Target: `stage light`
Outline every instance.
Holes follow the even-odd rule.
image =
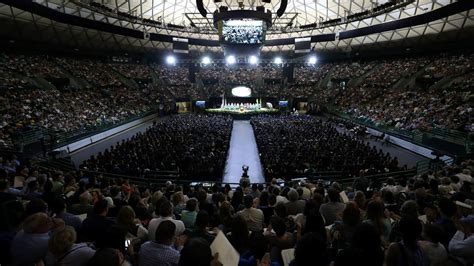
[[[166,57],[166,60],[167,64],[171,65],[175,65],[176,61],[176,58],[174,56],[170,55]]]
[[[282,64],[283,62],[281,57],[277,57],[274,59],[274,63],[277,64]]]
[[[316,64],[317,60],[318,59],[314,56],[312,56],[308,59],[308,63],[312,65]]]
[[[229,64],[234,64],[236,63],[236,59],[235,56],[231,55],[226,58],[226,63]]]
[[[253,55],[249,57],[249,63],[253,65],[257,64],[258,62],[258,58],[255,56]]]
[[[207,57],[203,57],[202,60],[202,64],[207,65],[211,63],[211,61],[210,57],[206,56]]]

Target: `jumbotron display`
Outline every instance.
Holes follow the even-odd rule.
[[[225,44],[263,44],[265,37],[266,25],[263,21],[253,20],[228,20],[228,21],[222,21],[221,42]]]

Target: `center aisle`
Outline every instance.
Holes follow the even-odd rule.
[[[251,183],[261,183],[265,182],[257,146],[252,126],[250,125],[250,121],[234,120],[229,150],[223,181],[225,183],[239,183],[242,173],[242,165],[248,165],[249,169],[248,173]]]

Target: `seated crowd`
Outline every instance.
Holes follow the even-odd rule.
[[[73,75],[77,77],[82,78],[88,82],[93,87],[120,86],[122,83],[114,72],[113,72],[111,67],[107,64],[97,60],[82,59],[64,58],[57,58],[57,62],[65,68],[69,72]]]
[[[175,66],[106,63],[99,60],[30,55],[0,55],[0,106],[0,145],[10,145],[12,136],[36,126],[70,131],[100,124],[120,121],[127,117],[150,109],[149,105],[157,102],[157,98],[170,100],[175,99],[205,99],[211,96],[219,97],[235,84],[248,84],[259,95],[281,98],[307,98],[324,106],[332,106],[355,117],[378,124],[406,130],[430,130],[434,128],[454,129],[466,132],[474,131],[472,100],[473,73],[472,54],[443,54],[439,56],[428,56],[355,62],[319,63],[315,66],[294,66],[294,83],[284,83],[283,68],[271,65],[253,66],[234,66],[224,67],[220,65],[202,66],[198,74],[201,78],[218,80],[202,87],[190,82],[189,68],[181,65]],[[35,78],[53,79],[58,78],[66,79],[71,76],[85,81],[88,88],[78,93],[41,89],[33,82]],[[415,86],[411,87],[402,86],[407,79],[422,70],[425,78],[439,80],[444,77],[453,77],[452,83],[445,88]],[[362,76],[366,77],[356,85],[339,88],[327,88],[322,80],[337,82]],[[148,80],[147,83],[140,83],[141,90],[126,89],[118,72],[126,78]],[[153,85],[152,70],[165,86]],[[79,118],[71,121],[70,116]]]
[[[2,108],[0,108],[0,140],[8,142],[22,132],[33,129],[40,128],[49,129],[61,132],[80,130],[89,130],[101,125],[118,123],[126,119],[143,113],[152,109],[162,97],[157,90],[141,89],[130,89],[122,86],[97,89],[88,89],[69,91],[61,91],[53,89],[46,90],[40,89],[14,89],[0,92],[0,100]]]
[[[397,158],[393,158],[375,147],[363,142],[356,136],[345,133],[338,132],[334,124],[329,122],[323,122],[311,116],[263,116],[253,117],[251,120],[259,150],[262,151],[261,158],[266,177],[276,177],[287,178],[294,174],[300,174],[313,171],[340,171],[349,176],[357,176],[362,169],[370,168],[373,174],[399,170]]]
[[[150,70],[146,65],[140,64],[108,64],[113,68],[114,68],[121,74],[128,78],[135,79],[151,79]]]
[[[129,140],[125,140],[84,162],[81,168],[96,171],[127,175],[140,176],[148,172],[171,170],[178,170],[184,179],[217,180],[222,176],[229,146],[232,123],[230,116],[196,115],[178,115],[166,118],[157,122],[145,132],[137,134]]]
[[[472,265],[474,261],[474,195],[471,189],[474,161],[465,161],[459,166],[448,166],[435,173],[431,172],[411,178],[389,179],[383,184],[362,176],[354,181],[353,186],[344,188],[337,182],[328,185],[315,180],[281,183],[274,179],[268,184],[249,184],[245,178],[237,188],[215,184],[211,187],[180,185],[168,182],[162,187],[138,187],[120,179],[115,180],[78,171],[65,174],[61,172],[36,168],[11,157],[0,159],[0,204],[2,212],[0,227],[0,264],[5,265],[197,265],[220,265],[228,254],[213,253],[210,248],[213,241],[223,235],[229,243],[227,250],[231,253],[233,248],[237,253],[238,265],[257,265],[328,266],[361,265],[386,266]]]
[[[21,74],[27,77],[59,78],[64,77],[64,74],[56,64],[52,61],[50,57],[46,56],[23,55],[15,56],[0,54],[0,61],[4,68],[8,69],[10,73],[16,73]]]
[[[472,75],[473,71],[472,60],[472,54],[468,56],[462,54],[455,56],[443,56],[439,59],[424,57],[394,60],[380,64],[370,75],[357,86],[353,87],[336,89],[319,89],[317,93],[317,100],[322,105],[333,105],[338,109],[355,117],[383,125],[390,126],[405,130],[430,130],[435,127],[470,132],[474,131],[474,125],[472,117],[472,100],[474,96],[472,92],[473,83]],[[433,69],[439,69],[438,63],[444,66],[450,66],[457,71],[434,71],[439,74],[438,79],[457,73],[458,77],[446,88],[437,88],[433,85],[426,88],[416,86],[412,88],[406,87],[393,87],[399,81],[423,69],[429,76]]]
[[[202,93],[198,90],[196,85],[192,83],[189,78],[189,68],[185,66],[167,66],[152,64],[151,66],[153,70],[158,76],[162,80],[163,80],[169,93],[171,93],[174,98],[179,98],[198,99],[203,97]]]

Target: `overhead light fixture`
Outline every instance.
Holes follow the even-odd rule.
[[[207,65],[211,63],[211,61],[210,57],[206,56],[202,58],[202,64]]]
[[[249,57],[249,63],[253,65],[256,65],[258,62],[258,58],[254,55],[253,55]]]
[[[234,64],[236,63],[236,59],[235,56],[231,55],[229,56],[227,56],[226,61],[227,64]]]
[[[277,64],[282,64],[283,62],[281,57],[277,57],[274,59],[274,63]]]
[[[317,60],[316,56],[311,56],[310,58],[309,56],[308,63],[312,65],[316,64]]]
[[[176,61],[176,58],[174,56],[170,55],[166,57],[166,63],[170,65],[175,65]]]

